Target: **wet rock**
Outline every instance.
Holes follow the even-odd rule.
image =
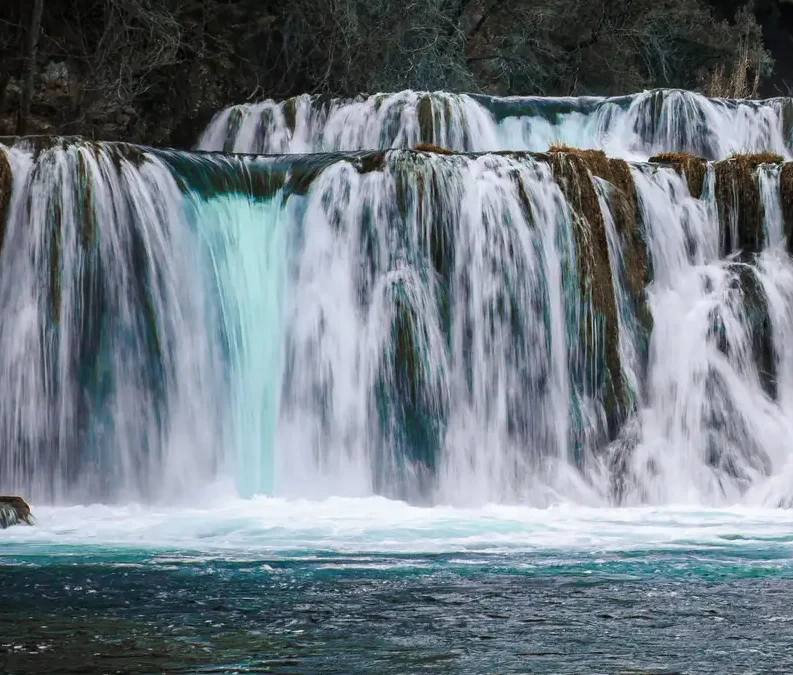
[[[678,174],[686,178],[691,196],[698,199],[702,197],[705,179],[707,171],[707,161],[704,157],[699,157],[686,153],[663,153],[650,158],[650,162],[674,167]]]
[[[296,97],[292,97],[284,102],[282,106],[282,111],[284,115],[287,127],[292,135],[294,134],[297,122],[297,108],[298,100]]]
[[[741,249],[744,253],[757,253],[762,249],[764,242],[764,213],[756,171],[761,164],[780,164],[783,160],[782,156],[772,153],[758,153],[760,154],[738,155],[714,164],[716,179],[715,187],[724,252],[726,255]]]
[[[432,101],[429,95],[422,97],[419,103],[418,112],[421,142],[431,144],[435,142],[435,128]]]
[[[555,178],[574,213],[574,234],[576,241],[578,270],[582,307],[591,307],[591,311],[584,311],[579,329],[581,352],[589,363],[578,363],[578,370],[587,380],[594,375],[594,381],[586,382],[586,386],[594,390],[603,389],[610,437],[614,437],[618,430],[621,418],[628,406],[628,393],[623,384],[618,347],[618,326],[616,300],[614,294],[605,223],[598,196],[590,174],[607,173],[608,158],[598,151],[581,151],[563,147],[552,147],[550,152],[551,164]],[[596,164],[605,161],[599,171]]]
[[[387,160],[385,152],[372,152],[361,155],[355,165],[358,170],[362,175],[374,171],[381,171],[386,168]]]
[[[34,521],[30,507],[20,496],[0,496],[0,529],[5,529],[11,526],[22,524],[33,525]]]
[[[793,162],[788,162],[783,165],[780,175],[780,189],[785,232],[787,238],[788,252],[793,254]]]
[[[0,251],[2,248],[11,197],[13,181],[12,178],[12,170],[6,152],[0,148]]]
[[[767,395],[773,399],[777,398],[777,381],[778,375],[773,340],[773,328],[769,312],[768,299],[758,276],[751,267],[736,264],[737,280],[740,285],[744,310],[744,317],[750,332],[751,339],[753,360],[757,368],[761,384]]]
[[[782,129],[783,137],[788,143],[793,137],[793,99],[788,98],[784,100],[782,111]]]

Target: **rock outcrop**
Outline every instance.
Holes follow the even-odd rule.
[[[11,526],[22,524],[33,525],[34,521],[30,507],[20,496],[0,496],[0,529],[5,529]]]
[[[685,153],[662,153],[649,159],[649,162],[665,165],[669,165],[675,168],[678,173],[686,178],[691,196],[698,199],[702,198],[704,183],[707,171],[707,160],[704,158]]]
[[[714,163],[716,199],[722,231],[723,253],[726,255],[739,250],[749,254],[758,253],[764,247],[764,210],[756,171],[762,164],[783,164],[783,157],[773,153],[758,153],[760,154],[734,155],[728,159]]]

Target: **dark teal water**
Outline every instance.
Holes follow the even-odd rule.
[[[41,514],[38,526],[0,531],[0,672],[11,674],[66,673],[594,673],[793,673],[793,528],[787,512],[601,510],[577,511],[419,509],[382,502],[352,500],[314,505],[267,502],[205,513],[56,509]]]

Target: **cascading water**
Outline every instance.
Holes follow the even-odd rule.
[[[9,154],[15,182],[3,239],[0,283],[3,312],[0,339],[4,347],[0,362],[4,384],[0,396],[1,470],[4,489],[20,489],[38,499],[116,495],[120,497],[172,495],[214,474],[221,428],[214,399],[223,388],[211,313],[203,293],[205,268],[182,207],[182,197],[172,174],[164,164],[133,150],[77,144],[46,150],[36,155],[14,148]]]
[[[201,234],[208,244],[217,287],[208,292],[219,294],[219,311],[226,338],[229,408],[230,435],[226,440],[235,451],[233,472],[239,491],[247,496],[261,492],[271,493],[274,486],[274,440],[279,408],[282,363],[287,244],[287,222],[280,192],[272,198],[259,203],[238,197],[221,197],[208,202],[194,199],[192,204],[195,220],[202,225]]]
[[[790,451],[790,413],[781,401],[774,401],[777,380],[790,374],[775,370],[768,360],[776,337],[768,334],[764,269],[751,259],[720,258],[720,235],[712,172],[706,179],[702,200],[692,199],[684,179],[671,169],[637,168],[634,175],[648,232],[654,279],[648,290],[654,325],[651,343],[647,406],[642,412],[642,435],[631,460],[634,479],[624,496],[628,502],[735,502],[749,486],[756,485],[782,465]]]
[[[0,261],[0,365],[7,384],[0,395],[0,491],[19,490],[45,500],[186,498],[218,480],[233,480],[238,493],[311,497],[380,494],[421,503],[525,502],[530,503],[789,503],[793,429],[793,270],[788,245],[793,209],[790,101],[714,101],[686,92],[653,92],[617,99],[509,99],[408,92],[347,102],[301,98],[234,108],[219,114],[202,138],[202,148],[248,153],[332,151],[336,154],[252,156],[160,151],[120,145],[57,142],[48,148],[19,144],[7,150],[14,179]],[[767,154],[711,163],[662,153],[683,150],[721,159],[735,150]],[[407,149],[420,142],[466,151],[519,150],[470,155]],[[630,162],[558,147],[564,144],[601,148]]]
[[[282,102],[273,101],[230,107],[217,114],[202,136],[197,146],[205,150],[245,153],[302,153],[404,148],[426,143],[462,152],[486,152],[503,150],[544,152],[553,145],[605,150],[610,156],[641,160],[663,152],[688,152],[711,159],[723,159],[736,152],[746,153],[769,151],[793,158],[793,100],[786,98],[751,101],[714,100],[692,92],[673,90],[654,90],[635,95],[611,98],[492,97],[406,91],[395,94],[380,94],[352,100],[302,96]]]

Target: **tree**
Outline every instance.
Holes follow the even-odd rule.
[[[27,125],[30,109],[37,67],[37,60],[44,0],[34,0],[28,30],[27,62],[26,63],[23,89],[16,130],[16,134],[21,136],[27,134]]]
[[[152,0],[46,0],[34,0],[31,12],[25,10],[30,0],[0,2],[0,134],[11,110],[17,117],[18,128],[47,133],[75,133],[97,138],[116,138],[153,144],[190,145],[213,113],[225,105],[266,98],[286,98],[303,92],[344,97],[410,88],[518,95],[620,94],[655,87],[678,87],[755,94],[772,67],[752,8],[715,18],[707,0],[409,0],[405,3],[388,0]],[[68,92],[37,75],[39,63],[43,72],[58,72],[68,81]],[[21,45],[22,24],[27,26],[25,45]]]

